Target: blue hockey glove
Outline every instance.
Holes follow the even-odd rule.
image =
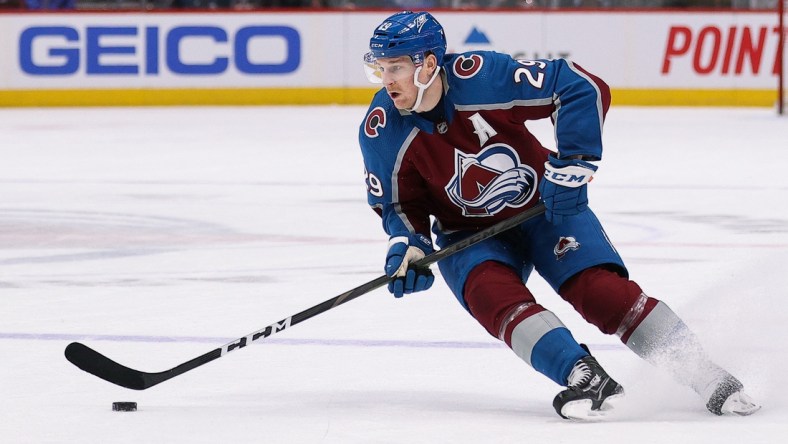
[[[563,221],[563,217],[576,215],[585,210],[588,204],[586,184],[590,181],[597,167],[590,163],[579,159],[559,159],[551,154],[545,165],[545,173],[539,184],[539,190],[546,209],[545,214],[546,219],[556,225],[560,225]]]
[[[431,241],[421,234],[411,235],[407,234],[402,236],[392,236],[389,241],[389,248],[386,258],[385,271],[388,276],[397,276],[387,284],[389,290],[397,299],[405,294],[426,290],[430,288],[434,281],[434,276],[428,267],[415,267],[408,265],[434,252]]]

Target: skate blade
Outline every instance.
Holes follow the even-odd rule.
[[[600,421],[611,415],[619,401],[624,397],[623,393],[610,396],[602,403],[599,409],[592,409],[593,402],[587,399],[574,401],[568,403],[561,409],[561,414],[570,420],[586,422],[589,421]]]
[[[749,416],[760,410],[761,406],[755,403],[753,399],[743,392],[739,391],[730,395],[721,408],[721,413],[728,415]]]
[[[623,389],[620,393],[612,395],[605,399],[600,407],[600,411],[613,411],[616,407],[624,397]]]

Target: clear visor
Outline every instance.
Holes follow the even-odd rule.
[[[409,56],[405,56],[394,58],[388,58],[376,59],[372,52],[370,52],[364,55],[364,67],[368,80],[373,83],[395,82],[411,78],[412,79],[416,70],[416,66]]]

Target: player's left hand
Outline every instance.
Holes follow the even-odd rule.
[[[385,270],[387,275],[395,278],[388,283],[388,290],[398,299],[404,295],[429,289],[434,281],[434,276],[429,267],[416,267],[410,264],[421,259],[434,251],[430,241],[424,235],[391,236],[390,242],[386,260]]]
[[[545,205],[545,218],[555,225],[561,225],[565,216],[573,216],[587,209],[588,204],[587,191],[587,183],[591,181],[593,174],[597,169],[595,165],[579,159],[559,159],[551,154],[545,164],[545,173],[539,184],[539,190],[541,198]]]

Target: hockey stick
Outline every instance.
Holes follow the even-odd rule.
[[[303,311],[242,337],[166,371],[150,373],[129,368],[114,361],[94,350],[78,342],[70,343],[65,350],[65,356],[72,364],[85,371],[114,384],[134,390],[144,390],[219,358],[230,352],[244,347],[255,341],[265,338],[372,291],[388,283],[392,278],[384,275]],[[415,266],[428,266],[477,243],[501,233],[543,213],[545,207],[540,203],[532,208],[437,251],[416,262]]]

